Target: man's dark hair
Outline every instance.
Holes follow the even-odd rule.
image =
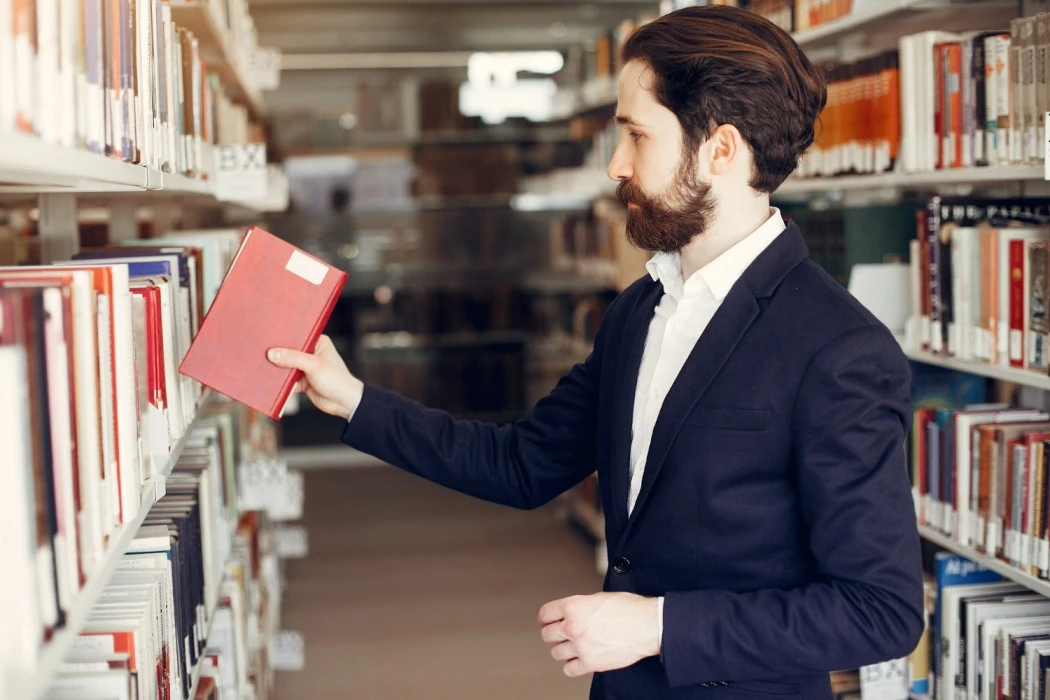
[[[727,6],[688,7],[668,14],[637,29],[622,47],[622,61],[639,60],[652,70],[651,90],[656,100],[675,114],[684,129],[685,146],[693,152],[721,124],[736,126],[752,150],[755,164],[750,185],[756,190],[771,193],[797,168],[799,159],[814,140],[815,123],[826,102],[827,92],[824,77],[787,33],[758,14]]]

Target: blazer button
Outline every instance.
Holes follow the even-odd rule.
[[[621,556],[614,561],[612,569],[616,574],[623,575],[629,572],[631,568],[631,561],[625,557]]]

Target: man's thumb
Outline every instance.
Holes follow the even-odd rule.
[[[313,357],[307,354],[296,350],[281,348],[271,348],[267,353],[267,357],[270,362],[280,367],[306,371]]]

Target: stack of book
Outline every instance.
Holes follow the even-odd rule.
[[[906,345],[968,361],[1001,365],[1046,375],[1050,366],[1047,355],[1048,332],[1046,307],[1050,292],[1047,287],[1048,243],[1050,239],[1050,205],[1043,199],[989,200],[933,198],[917,214],[916,238],[911,242],[912,309]]]
[[[0,638],[5,642],[18,639],[16,657],[32,668],[43,642],[64,626],[66,615],[76,603],[80,590],[96,573],[113,541],[163,490],[173,449],[184,444],[190,424],[199,416],[204,394],[201,386],[176,371],[234,253],[241,233],[232,230],[175,235],[168,241],[137,242],[137,246],[85,250],[75,260],[50,266],[0,268],[0,386],[6,387],[0,402],[1,444],[13,452],[6,485],[5,532],[25,535],[13,538],[12,570],[25,575],[12,584],[26,595],[13,598],[18,620]]]
[[[202,178],[212,171],[211,145],[245,143],[259,135],[251,131],[247,108],[231,102],[216,70],[203,59],[205,53],[195,35],[172,20],[172,5],[164,0],[87,0],[83,3],[54,0],[15,0],[0,4],[0,133],[17,131],[38,136],[42,141],[91,151],[172,173]],[[235,26],[243,25],[239,12],[221,13]],[[240,30],[240,36],[252,35],[247,29]]]

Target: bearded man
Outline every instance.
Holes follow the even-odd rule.
[[[305,372],[299,387],[324,411],[347,418],[343,442],[396,466],[472,496],[520,508],[541,506],[597,470],[605,515],[609,568],[602,591],[550,602],[538,611],[542,637],[570,677],[593,673],[591,699],[831,700],[829,672],[907,656],[915,647],[924,627],[920,548],[903,447],[910,423],[909,364],[889,331],[810,259],[799,228],[769,203],[810,144],[827,95],[823,78],[788,34],[757,15],[721,5],[680,9],[638,29],[624,45],[616,118],[623,135],[608,170],[628,211],[628,237],[654,254],[645,275],[610,304],[589,356],[522,420],[504,427],[456,420],[353,378],[326,337],[313,355],[277,348],[270,361]]]

